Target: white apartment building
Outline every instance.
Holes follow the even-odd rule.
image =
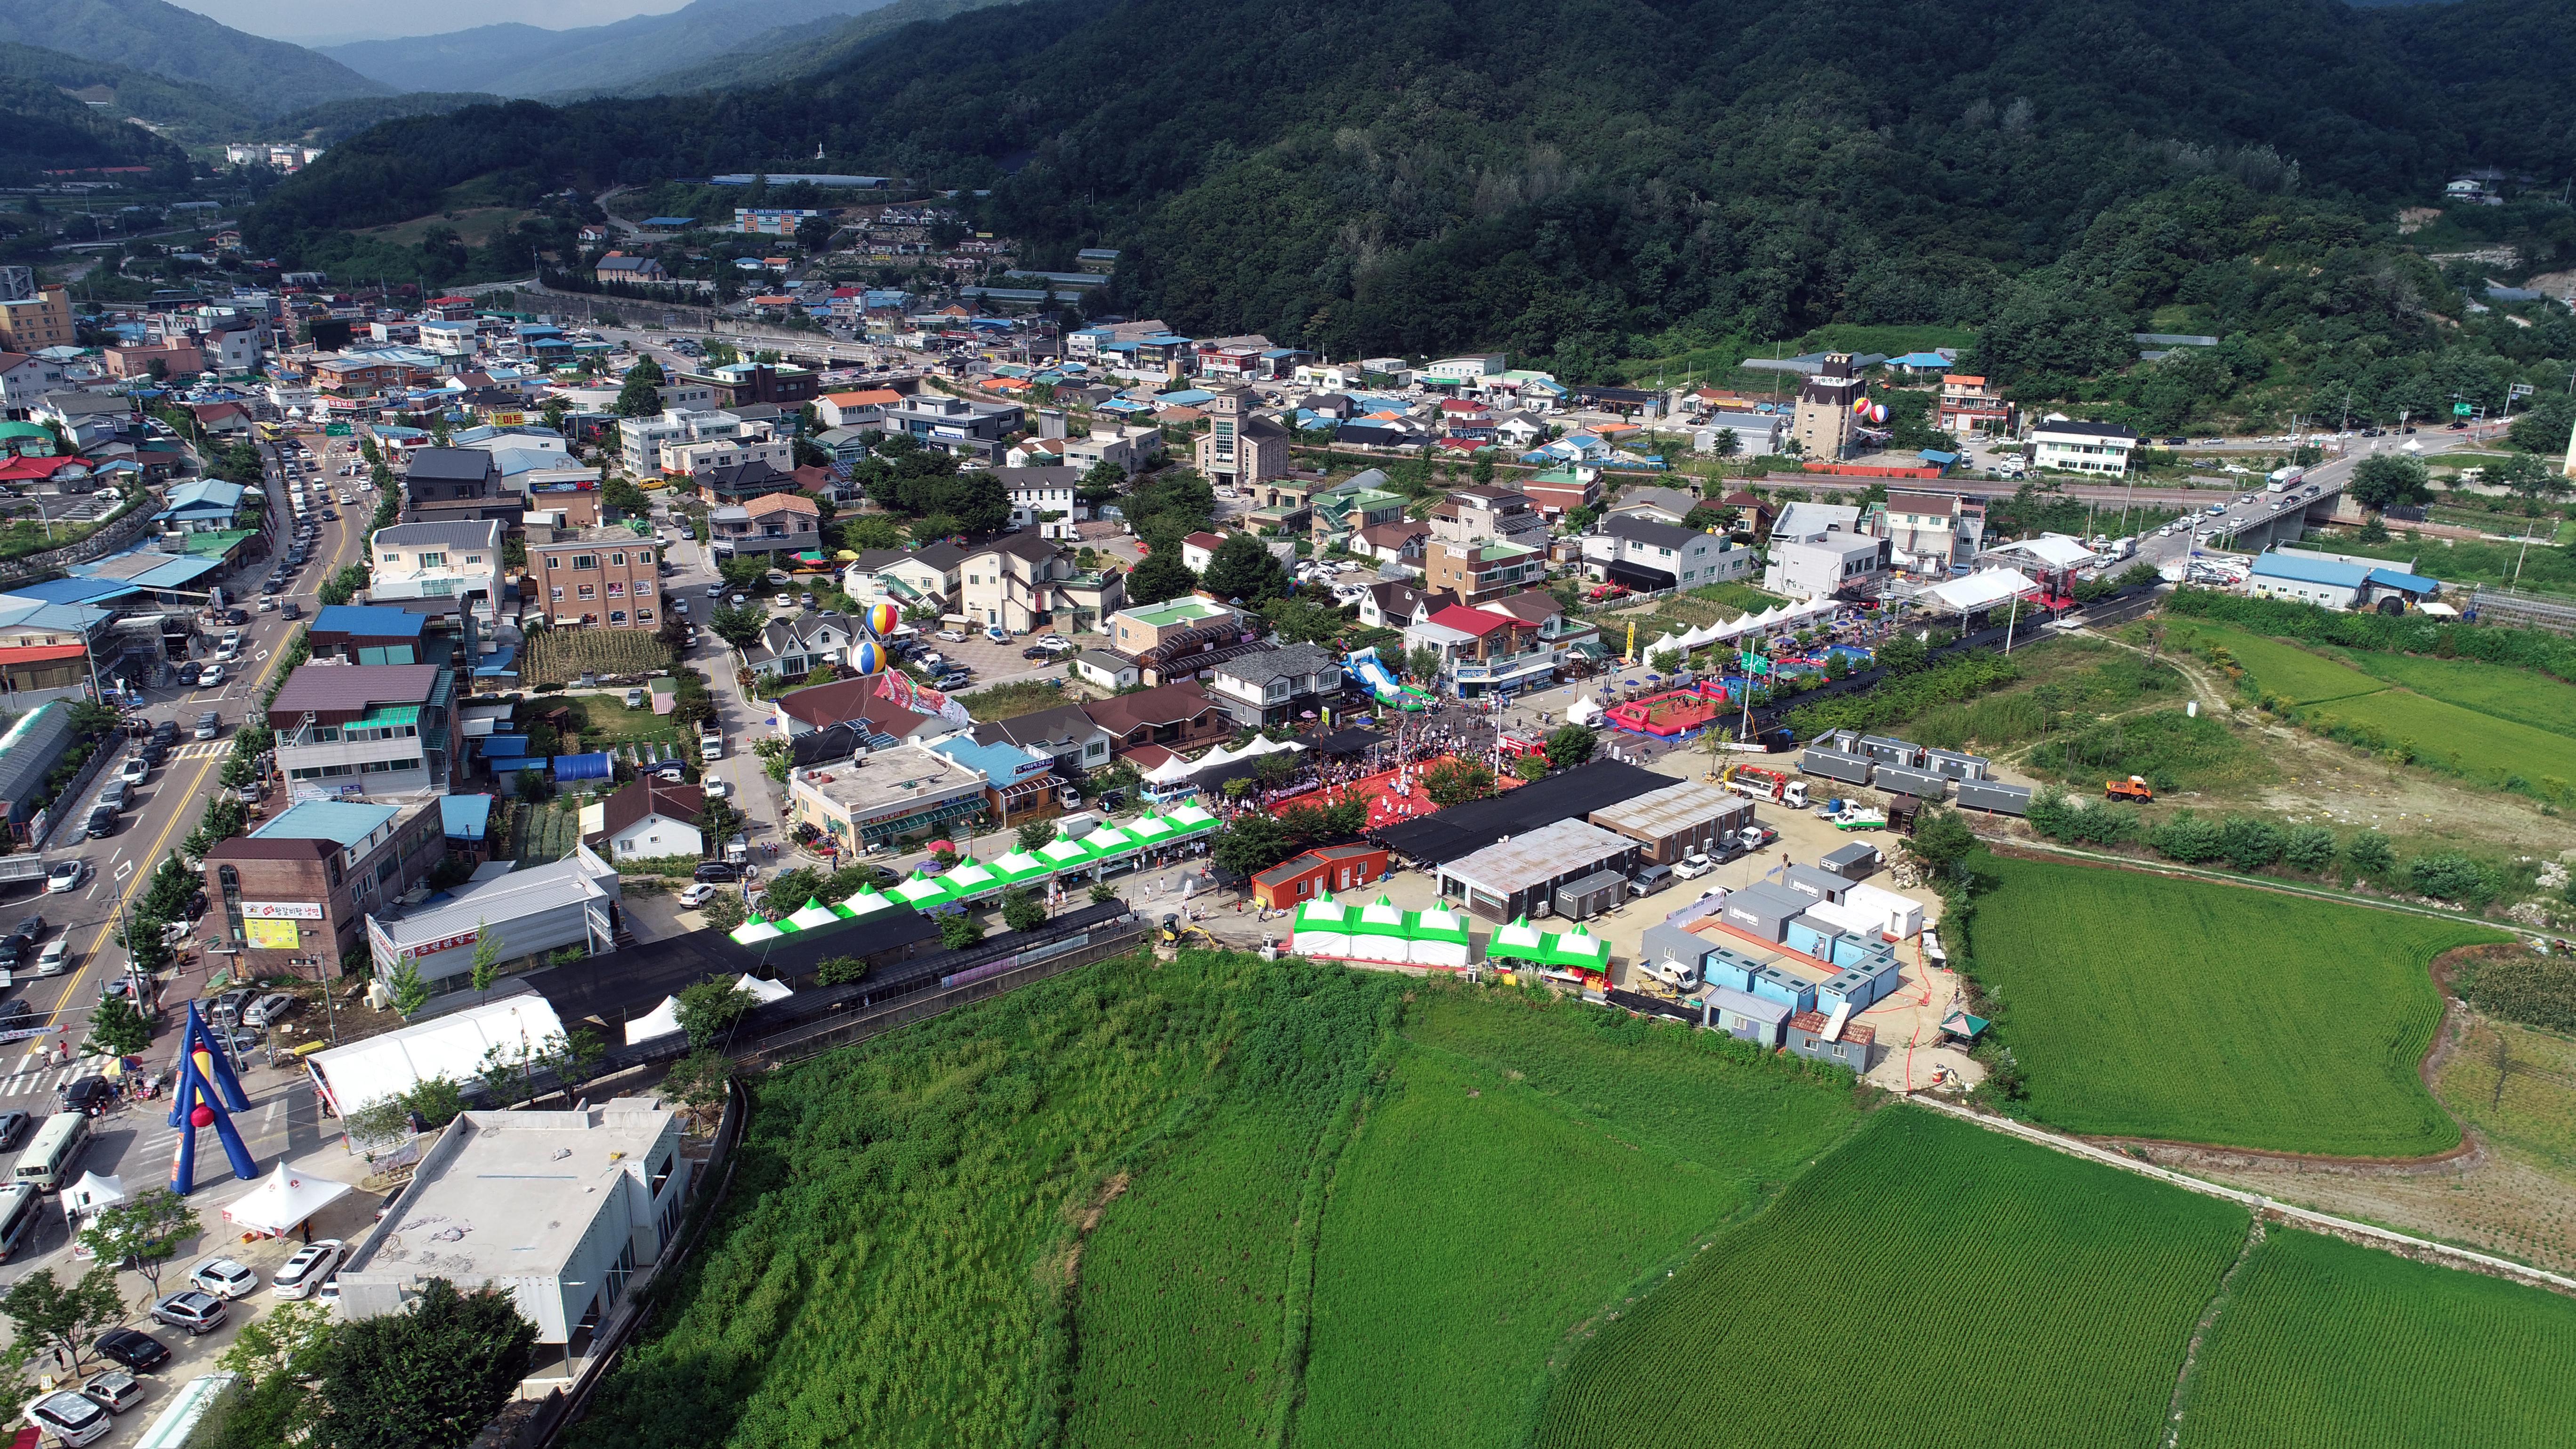
[[[490,616],[500,596],[503,523],[497,519],[397,524],[378,531],[370,537],[371,599],[378,602],[430,598],[481,598],[480,613]]]
[[[1094,428],[1086,438],[1065,440],[1064,462],[1078,473],[1086,473],[1103,461],[1114,462],[1132,476],[1162,456],[1164,449],[1160,428],[1140,425],[1129,425],[1119,428]]]
[[[692,410],[671,406],[655,417],[621,419],[618,425],[622,460],[629,473],[642,474],[661,472],[661,449],[666,444],[739,439],[748,425],[732,414],[716,410]]]
[[[2135,431],[2118,425],[2056,418],[2039,424],[2032,433],[2033,463],[2037,468],[2122,476],[2128,471],[2130,455],[2139,441]]]
[[[727,467],[754,462],[765,462],[782,472],[794,471],[792,440],[773,436],[769,423],[744,423],[739,437],[664,442],[657,449],[659,469],[665,476],[689,476],[706,469]]]

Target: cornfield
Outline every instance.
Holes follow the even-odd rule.
[[[615,629],[546,630],[529,636],[522,681],[532,687],[574,683],[585,673],[604,678],[630,679],[668,669],[673,662],[669,648],[651,631]]]

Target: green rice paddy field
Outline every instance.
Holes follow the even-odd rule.
[[[1856,1092],[1848,1078],[1593,1006],[1299,963],[1188,953],[1106,962],[763,1077],[731,1194],[570,1442],[582,1446],[1057,1446],[1791,1446],[2159,1444],[2192,1331],[2249,1241],[2242,1208]],[[2576,1352],[2568,1302],[2332,1244],[2322,1258],[2277,1236],[2242,1268],[2187,1392],[2186,1445],[2544,1444],[2576,1439],[2576,1404],[2557,1391]]]
[[[2458,1144],[2458,1129],[2417,1075],[2442,1011],[2426,965],[2443,949],[2502,937],[2485,928],[2130,871],[1996,857],[1978,865],[1999,884],[1980,901],[1971,932],[1976,975],[1999,1007],[2002,1035],[2027,1073],[2033,1117],[2071,1131],[2345,1156],[2408,1157],[2438,1153]]]
[[[2541,674],[2475,661],[2344,650],[2315,651],[2234,628],[2193,620],[2173,625],[2176,642],[2223,647],[2263,691],[2299,707],[2303,720],[2322,729],[2339,723],[2367,727],[2391,745],[2409,744],[2424,758],[2470,776],[2500,784],[2569,780],[2576,751],[2576,687]]]

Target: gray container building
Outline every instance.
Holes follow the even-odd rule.
[[[1910,742],[1892,737],[1863,736],[1860,741],[1861,749],[1876,763],[1910,769],[1920,767],[1923,748]]]
[[[1639,957],[1641,962],[1666,960],[1698,971],[1710,949],[1706,939],[1678,925],[1660,923],[1646,927],[1640,938]]]
[[[1953,780],[1983,780],[1988,778],[1990,762],[1987,758],[1935,748],[1925,748],[1923,768]]]
[[[1783,1044],[1786,1024],[1794,1014],[1790,1007],[1731,988],[1721,987],[1711,990],[1704,999],[1704,1024],[1738,1038],[1776,1049]]]
[[[1787,923],[1814,902],[1812,897],[1766,880],[1730,894],[1722,917],[1724,924],[1765,941],[1779,943],[1785,934]]]
[[[1617,869],[1603,869],[1557,885],[1552,896],[1552,908],[1557,915],[1572,920],[1586,920],[1601,914],[1624,899],[1628,888],[1628,878]]]
[[[1853,882],[1831,871],[1811,866],[1790,864],[1782,871],[1782,883],[1789,892],[1806,898],[1802,904],[1812,905],[1817,899],[1839,903]]]
[[[1884,867],[1883,854],[1877,846],[1862,842],[1853,842],[1828,853],[1819,860],[1820,867],[1855,882],[1863,880]]]
[[[1988,781],[1963,781],[1958,786],[1958,803],[1960,807],[2016,816],[2026,816],[2033,796],[2033,789]]]
[[[1835,751],[1810,748],[1802,753],[1799,768],[1805,773],[1857,785],[1868,785],[1871,779],[1872,764],[1866,757]]]
[[[1945,797],[1950,782],[1945,776],[1914,769],[1882,764],[1874,772],[1873,786],[1883,791],[1915,796],[1926,801],[1938,801]]]

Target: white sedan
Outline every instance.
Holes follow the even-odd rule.
[[[685,908],[696,908],[717,894],[717,888],[713,885],[705,883],[693,883],[680,890],[677,894],[677,900]]]
[[[279,1269],[273,1280],[271,1291],[277,1298],[291,1300],[305,1298],[328,1277],[337,1264],[344,1245],[340,1239],[322,1239],[302,1248]]]
[[[78,859],[60,861],[52,866],[47,875],[46,889],[48,893],[67,893],[77,889],[85,878],[87,870],[86,862]]]

